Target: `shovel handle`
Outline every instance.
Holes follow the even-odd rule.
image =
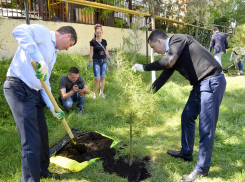
[[[53,96],[53,95],[50,90],[46,82],[42,80],[44,79],[42,78],[39,79],[46,92],[54,107],[57,112],[60,112],[60,109],[58,105]],[[74,139],[74,136],[69,127],[65,119],[65,117],[62,121],[63,124],[71,139]],[[31,60],[31,63],[35,71],[38,69],[36,62],[37,61]]]

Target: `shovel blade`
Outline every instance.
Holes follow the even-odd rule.
[[[72,138],[70,142],[70,143],[74,149],[80,153],[86,153],[87,152],[87,148],[86,148],[85,144],[76,142],[75,138]]]

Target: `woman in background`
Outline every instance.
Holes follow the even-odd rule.
[[[99,82],[100,84],[100,92],[99,96],[103,98],[106,98],[103,92],[104,91],[105,81],[107,66],[107,58],[110,62],[114,62],[110,59],[110,56],[107,47],[107,41],[104,39],[102,39],[102,33],[103,35],[102,27],[100,24],[96,24],[94,27],[95,31],[94,37],[90,42],[90,49],[89,62],[87,66],[87,70],[88,69],[91,67],[91,63],[93,59],[93,70],[95,78],[93,92],[92,98],[95,99],[96,99],[96,93],[98,88]]]

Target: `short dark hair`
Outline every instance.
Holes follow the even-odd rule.
[[[69,69],[69,73],[79,74],[79,69],[76,67],[72,67]]]
[[[152,32],[149,37],[148,39],[148,43],[149,41],[153,42],[156,42],[158,40],[156,39],[161,39],[165,40],[168,39],[167,33],[166,35],[162,30],[158,29],[157,29],[153,31]]]
[[[58,32],[61,34],[71,34],[71,41],[75,41],[74,46],[77,42],[77,34],[74,28],[70,26],[64,26],[60,27],[57,31]]]
[[[219,30],[216,26],[215,28],[214,26],[213,31],[219,31]]]

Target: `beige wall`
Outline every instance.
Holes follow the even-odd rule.
[[[71,54],[89,55],[89,43],[93,36],[94,32],[93,25],[89,25],[73,23],[50,22],[47,21],[33,20],[30,21],[31,24],[40,23],[46,26],[51,30],[56,30],[60,27],[69,25],[74,27],[77,33],[78,37],[78,41],[76,45],[72,47],[67,51],[63,51],[61,52],[67,52]],[[27,23],[26,21],[21,19],[14,19],[0,18],[0,59],[3,57],[8,58],[13,57],[18,46],[17,42],[15,40],[12,35],[13,29],[18,25]],[[125,29],[108,27],[104,26],[102,31],[104,32],[102,37],[107,40],[108,45],[108,49],[111,50],[114,48],[119,48],[123,43],[123,38],[122,40],[123,35],[127,36],[131,30]],[[142,54],[146,54],[146,44],[145,40],[147,34],[143,33],[140,39],[143,39],[142,48],[140,52]],[[148,49],[150,50],[150,46]]]

